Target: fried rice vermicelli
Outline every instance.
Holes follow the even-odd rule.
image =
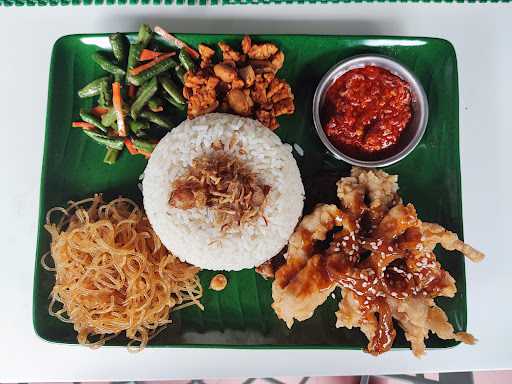
[[[40,260],[44,268],[55,272],[56,281],[50,295],[49,313],[64,322],[73,323],[79,344],[97,347],[124,331],[130,342],[128,346],[138,351],[167,324],[171,322],[169,315],[170,311],[193,305],[202,306],[199,300],[203,293],[197,273],[200,269],[182,262],[170,253],[161,243],[142,209],[132,200],[120,197],[107,204],[99,194],[93,197],[77,202],[70,202],[67,208],[55,207],[47,213],[45,229],[51,234],[51,251],[54,267],[49,267],[45,261],[47,254]],[[58,212],[63,215],[56,224],[51,221],[52,215]]]

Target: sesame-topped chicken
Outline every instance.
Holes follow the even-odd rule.
[[[417,216],[415,208],[412,204],[404,205],[398,193],[397,176],[389,175],[382,171],[353,168],[351,175],[338,181],[337,190],[340,206],[322,204],[317,206],[311,214],[305,216],[290,239],[285,264],[275,272],[275,279],[273,283],[273,307],[278,317],[283,319],[290,328],[295,320],[302,321],[311,317],[315,309],[326,300],[330,293],[337,287],[341,288],[343,297],[336,313],[337,327],[359,327],[369,340],[367,352],[377,355],[390,350],[396,335],[392,319],[396,319],[403,329],[415,355],[420,357],[425,351],[425,340],[431,331],[443,339],[453,339],[472,345],[476,339],[467,332],[455,332],[444,311],[435,304],[434,298],[441,296],[452,297],[456,294],[455,280],[439,263],[434,252],[437,243],[447,250],[457,250],[476,263],[483,259],[484,255],[458,239],[457,235],[436,224],[422,222]],[[327,238],[333,232],[329,247],[323,250],[317,244]]]

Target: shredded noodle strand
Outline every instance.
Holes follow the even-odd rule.
[[[194,305],[204,309],[199,300],[203,292],[197,273],[199,269],[182,262],[164,248],[141,208],[132,200],[120,197],[107,204],[99,194],[93,197],[76,202],[70,201],[67,208],[57,207],[47,212],[45,229],[51,234],[51,254],[55,267],[50,267],[46,262],[48,254],[42,255],[41,264],[45,270],[55,271],[56,282],[50,295],[49,314],[64,322],[73,323],[79,343],[95,349],[124,331],[130,340],[127,348],[131,351],[139,351],[171,322],[169,312]],[[62,216],[54,223],[51,219],[58,211]]]

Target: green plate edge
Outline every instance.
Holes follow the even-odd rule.
[[[462,239],[462,206],[461,199],[460,162],[458,139],[458,91],[457,68],[455,51],[451,43],[443,39],[415,37],[371,36],[351,36],[287,35],[258,35],[257,38],[270,40],[277,38],[287,38],[292,36],[298,39],[305,38],[336,38],[364,40],[423,40],[445,45],[444,49],[448,49],[452,57],[454,68],[453,90],[456,97],[453,101],[452,116],[455,131],[451,133],[456,143],[455,147],[451,149],[453,158],[457,159],[453,166],[455,180],[452,184],[455,188],[454,195],[459,197],[456,208],[458,222],[452,223],[457,228],[450,228],[458,233]],[[51,338],[41,334],[36,316],[37,293],[40,281],[40,267],[39,260],[41,243],[46,232],[40,228],[46,214],[44,205],[45,193],[44,177],[48,171],[47,166],[50,132],[49,113],[46,120],[44,152],[41,179],[38,241],[38,248],[36,256],[34,283],[34,294],[33,321],[36,334],[47,341],[70,344],[76,344],[75,333],[69,325],[73,337],[69,340]],[[315,349],[360,349],[366,345],[363,338],[359,337],[361,343],[357,345],[319,344],[285,344],[281,345],[269,343],[247,344],[224,344],[204,343],[182,344],[178,343],[168,344],[158,337],[147,347],[163,347],[234,348],[250,348]],[[461,275],[457,277],[459,314],[457,313],[457,324],[453,324],[457,331],[466,330],[466,319],[465,275],[464,260],[457,266]],[[48,113],[53,107],[55,90],[51,86],[56,75],[52,70],[57,59],[55,55],[56,49],[59,43],[68,39],[77,39],[85,37],[104,38],[109,34],[85,34],[83,35],[71,35],[62,37],[54,44],[49,81],[48,100]],[[460,343],[452,340],[444,341],[431,336],[427,343],[427,347],[440,348],[452,347]],[[221,36],[229,38],[238,38],[238,35],[204,35],[180,34],[185,38],[190,37],[215,38]],[[122,338],[117,337],[115,341],[106,345],[125,345],[126,341]],[[402,333],[397,340],[402,339],[399,346],[392,349],[408,348],[408,343],[404,343]],[[339,328],[338,332],[355,332]],[[395,166],[385,168],[392,173]],[[333,309],[331,303],[328,310],[332,314]],[[260,284],[268,284],[262,278]],[[437,302],[447,300],[455,300],[442,298]],[[296,323],[295,327],[301,327],[300,323]],[[211,270],[205,272],[211,275]],[[322,317],[319,313],[316,317]]]

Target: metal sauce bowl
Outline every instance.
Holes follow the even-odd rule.
[[[421,84],[415,75],[407,68],[393,59],[386,56],[372,54],[355,56],[339,62],[326,73],[318,85],[313,100],[313,118],[316,131],[322,142],[334,157],[354,165],[364,167],[382,167],[390,165],[399,161],[408,155],[419,143],[426,129],[428,118],[428,102],[426,94]],[[370,65],[380,67],[387,70],[408,83],[410,88],[412,99],[411,105],[412,109],[412,117],[399,139],[392,154],[373,160],[361,160],[347,155],[334,146],[327,137],[323,129],[320,116],[324,102],[326,93],[330,86],[343,74],[355,68],[365,67]]]

